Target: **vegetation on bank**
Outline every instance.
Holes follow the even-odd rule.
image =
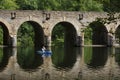
[[[31,24],[27,22],[23,23],[18,31],[17,36],[18,40],[17,38],[18,46],[34,46],[34,34],[35,36],[34,30]]]

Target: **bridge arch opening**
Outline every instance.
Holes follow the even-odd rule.
[[[106,28],[102,23],[95,21],[91,23],[90,23],[88,27],[84,30],[85,34],[85,38],[84,36],[85,40],[85,42],[83,42],[87,45],[107,45],[108,33],[107,29]]]
[[[43,46],[44,40],[44,33],[42,28],[37,22],[31,21],[27,21],[22,24],[21,25],[18,30],[17,37],[18,38],[17,41],[18,42],[17,45],[20,46],[33,46],[37,49],[39,49]]]
[[[53,28],[52,33],[52,45],[55,45],[51,48],[52,50],[52,54],[53,52],[52,60],[53,58],[52,63],[56,66],[54,67],[62,69],[69,68],[68,70],[72,69],[75,63],[76,59],[76,51],[74,47],[75,45],[76,47],[76,41],[77,33],[76,29],[73,24],[69,23],[70,22],[66,22],[62,21],[64,22],[60,22],[56,24]]]
[[[70,46],[75,46],[77,33],[75,28],[74,25],[70,24],[72,23],[66,22],[59,22],[59,23],[55,25],[52,31],[52,45],[57,45]]]
[[[0,45],[7,46],[9,45],[10,35],[9,37],[9,32],[6,25],[4,23],[0,22]]]
[[[115,35],[115,44],[116,44],[120,45],[120,25],[116,28]]]

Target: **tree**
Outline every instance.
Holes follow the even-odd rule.
[[[22,10],[37,10],[38,8],[38,1],[40,0],[18,0],[15,2],[19,5],[19,9]]]
[[[110,0],[110,5],[109,3],[108,8],[111,12],[115,11],[113,12],[120,12],[120,4],[119,6],[120,0]]]
[[[58,0],[43,0],[45,1],[41,0],[38,0],[38,9],[41,10],[59,10],[59,8],[60,4],[59,4]]]
[[[81,0],[80,3],[80,10],[83,11],[103,11],[103,4],[101,4],[101,3],[94,0]]]
[[[0,3],[0,9],[1,9],[14,10],[19,8],[20,7],[16,4],[16,0],[1,0]]]

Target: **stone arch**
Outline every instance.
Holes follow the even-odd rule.
[[[0,23],[4,24],[4,26],[8,29],[8,33],[11,34],[12,32],[11,26],[10,25],[7,21],[1,18],[0,19]]]
[[[20,22],[16,24],[13,24],[16,26],[14,26],[16,31],[15,34],[16,34],[19,28],[24,22],[28,22],[28,21],[37,23],[39,26],[43,27],[42,23],[43,22],[38,19],[40,18],[35,18],[31,16],[30,16],[17,20]]]
[[[75,20],[70,20],[72,21],[67,20],[63,21],[56,21],[51,24],[49,30],[50,30],[50,34],[51,34],[54,27],[56,25],[62,22],[71,23],[69,24],[73,25],[77,33],[77,35],[80,35],[80,28],[83,27],[82,24],[77,21],[76,22],[76,18]]]
[[[34,38],[35,39],[34,42],[35,48],[41,48],[44,44],[44,33],[43,29],[39,23],[35,21],[29,20],[27,21],[22,22],[20,26],[18,27],[17,31],[18,33],[18,30],[22,24],[25,24],[23,23],[27,22],[32,25],[32,26],[34,30],[35,35]]]
[[[108,33],[107,29],[103,23],[102,25],[102,23],[97,21],[93,21],[93,22],[89,24],[89,27],[92,28],[92,33],[93,31],[92,38],[92,44],[95,45],[107,45],[108,44],[107,40],[108,42]]]
[[[1,45],[9,46],[10,42],[10,33],[12,33],[11,30],[9,23],[2,19],[0,19],[0,24],[3,30],[3,44]]]
[[[73,24],[69,22],[66,21],[62,21],[57,23],[50,29],[53,29],[49,31],[51,31],[51,35],[52,37],[52,33],[55,27],[57,27],[58,24],[59,26],[59,24],[63,26],[64,28],[64,33],[65,31],[64,35],[64,39],[65,45],[68,45],[68,43],[70,47],[70,43],[72,45],[75,45],[76,44],[77,30]],[[72,43],[73,43],[74,44],[72,44]]]

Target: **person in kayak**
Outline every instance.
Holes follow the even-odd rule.
[[[52,52],[48,50],[47,51],[44,45],[42,48],[42,54],[43,52],[42,57],[46,57],[51,56]]]

